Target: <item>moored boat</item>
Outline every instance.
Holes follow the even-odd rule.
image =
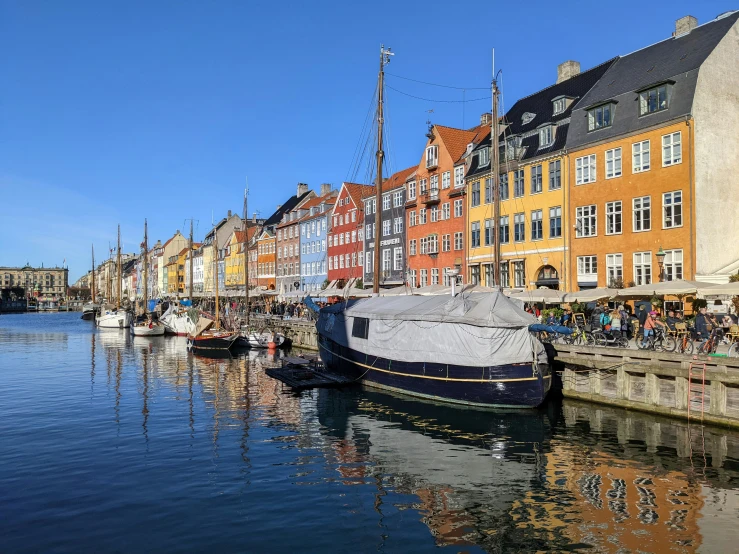
[[[188,313],[188,309],[185,309],[178,304],[170,302],[169,306],[165,312],[159,319],[164,325],[167,333],[179,336],[186,336],[193,333],[195,329],[195,324]]]
[[[82,312],[81,319],[86,320],[95,320],[97,314],[101,306],[93,302],[89,302],[85,304],[84,303]]]
[[[135,323],[130,326],[131,333],[135,336],[163,336],[165,333],[165,326],[160,322],[150,320]]]
[[[119,328],[121,329],[130,327],[132,317],[131,313],[125,310],[117,308],[102,310],[96,317],[96,323],[99,328]]]

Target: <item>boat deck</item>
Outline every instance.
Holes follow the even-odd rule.
[[[351,378],[328,371],[318,359],[288,357],[283,359],[281,367],[265,369],[266,374],[295,390],[346,386],[354,382]]]

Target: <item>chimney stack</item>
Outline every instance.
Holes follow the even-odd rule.
[[[252,221],[252,223],[256,224],[257,222],[257,213],[255,212],[253,212]]]
[[[280,209],[282,205],[280,204],[278,204],[276,208],[276,210],[279,210]]]
[[[228,216],[226,216],[230,219],[232,215],[232,211],[230,210],[228,210]]]
[[[581,70],[580,62],[570,60],[565,62],[557,66],[557,72],[558,74],[556,83],[558,84],[579,74]]]
[[[481,114],[480,121],[480,125],[490,125],[492,122],[492,113],[488,112]]]
[[[689,33],[698,26],[698,20],[694,17],[690,15],[687,15],[675,21],[675,31],[672,36],[676,38]]]
[[[320,196],[322,196],[326,195],[330,193],[332,189],[332,185],[328,183],[325,183],[321,184],[320,192]]]
[[[297,188],[297,196],[299,197],[303,195],[308,192],[309,188],[307,184],[302,183],[298,183]]]

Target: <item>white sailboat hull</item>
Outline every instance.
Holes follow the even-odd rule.
[[[121,329],[130,327],[132,318],[130,312],[122,311],[107,311],[99,315],[96,319],[97,326],[103,328],[117,328]]]
[[[164,324],[167,332],[180,336],[186,336],[193,333],[196,327],[186,312],[175,312],[171,307],[159,319],[160,322]]]
[[[145,324],[133,325],[130,327],[131,331],[134,336],[163,336],[165,332],[165,326],[160,323],[155,323],[150,327],[148,323],[143,323]]]

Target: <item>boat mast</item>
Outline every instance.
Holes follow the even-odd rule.
[[[220,328],[219,327],[219,299],[218,290],[219,286],[218,281],[218,261],[219,255],[218,248],[217,233],[217,229],[218,228],[214,227],[214,249],[215,271],[215,311],[216,329]]]
[[[378,124],[376,162],[377,169],[376,186],[376,201],[374,235],[374,250],[373,285],[373,293],[379,293],[380,267],[380,244],[379,237],[381,236],[382,222],[382,166],[384,157],[383,144],[383,135],[384,117],[383,113],[384,73],[384,66],[389,63],[392,52],[381,44],[380,61],[380,66],[378,80],[378,93],[377,120]]]
[[[118,225],[118,233],[117,256],[117,267],[116,271],[117,275],[117,307],[119,310],[121,306],[122,286],[121,263],[121,257],[120,234],[120,225]]]
[[[247,332],[248,332],[250,320],[249,293],[249,274],[248,251],[248,225],[247,221],[248,207],[247,201],[248,193],[248,183],[244,193],[243,217],[244,241],[243,249],[244,255],[245,292],[246,312],[246,322]]]
[[[94,248],[94,243],[92,246],[92,260],[91,283],[91,300],[94,304],[95,300],[95,271]]]
[[[147,221],[145,218],[144,248],[144,293],[143,297],[144,301],[144,314],[146,314],[148,310],[148,236]]]
[[[193,280],[194,276],[193,267],[193,258],[194,254],[193,249],[193,221],[191,217],[189,244],[189,294],[191,302],[192,303],[194,297],[193,292]]]
[[[500,163],[499,156],[499,140],[498,103],[499,91],[494,73],[492,83],[492,114],[491,129],[492,171],[494,199],[494,259],[493,282],[498,290],[502,290],[503,284],[500,280],[500,221],[501,217],[500,210],[500,187],[499,183],[500,175],[499,167]]]

